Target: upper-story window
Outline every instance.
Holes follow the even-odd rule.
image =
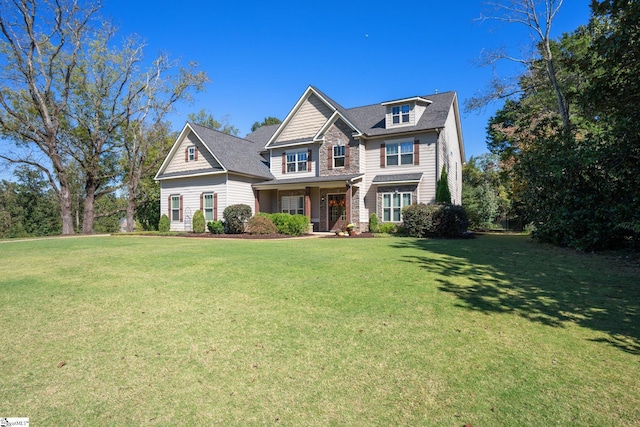
[[[344,167],[345,165],[345,145],[337,145],[333,147],[333,158],[334,168]]]
[[[410,165],[414,164],[414,148],[412,142],[402,142],[404,143],[386,144],[386,165],[389,166],[406,165]]]
[[[197,147],[192,145],[192,146],[187,147],[186,151],[185,160],[188,161],[197,161],[198,159],[198,152]]]
[[[294,172],[298,172],[307,171],[307,161],[308,151],[301,151],[299,152],[292,152],[286,154],[286,173]]]
[[[409,123],[410,119],[410,106],[407,104],[399,106],[392,106],[392,123],[395,124],[405,123]]]

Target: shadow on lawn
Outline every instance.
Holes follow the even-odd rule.
[[[555,327],[563,327],[564,322],[572,322],[584,327],[603,332],[609,336],[593,340],[607,343],[631,354],[640,354],[640,281],[636,270],[625,270],[621,262],[601,256],[583,255],[535,243],[522,236],[481,236],[473,240],[408,240],[398,243],[398,247],[413,247],[439,255],[406,256],[404,261],[422,264],[422,268],[438,274],[439,289],[456,296],[461,302],[461,306],[486,313],[513,313],[532,321]]]

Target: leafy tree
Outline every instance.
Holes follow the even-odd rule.
[[[435,201],[445,203],[451,203],[451,194],[449,189],[448,180],[448,174],[444,165],[441,172],[440,178],[437,184]]]
[[[259,128],[263,126],[274,125],[283,123],[281,121],[281,120],[275,117],[271,116],[267,117],[265,117],[265,119],[261,122],[254,122],[254,123],[251,128],[251,132],[254,132]]]
[[[188,119],[192,122],[211,129],[217,130],[230,135],[237,136],[238,132],[239,132],[237,128],[229,123],[229,116],[224,116],[220,121],[216,120],[212,114],[207,112],[205,109],[201,109],[198,113],[192,113],[188,114]]]

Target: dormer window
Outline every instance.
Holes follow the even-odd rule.
[[[392,124],[410,123],[410,106],[407,104],[404,105],[392,107]]]

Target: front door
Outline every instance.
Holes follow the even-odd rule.
[[[344,226],[346,226],[346,198],[344,194],[329,194],[328,197],[328,222],[329,230],[335,230],[340,229]]]

